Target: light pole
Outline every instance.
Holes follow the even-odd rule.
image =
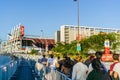
[[[41,31],[41,40],[43,37],[43,30],[39,30]],[[41,45],[41,51],[40,52],[44,51],[43,50],[43,42]]]
[[[78,4],[78,8],[77,13],[78,11],[78,41],[79,43],[80,38],[79,31],[80,33],[79,28],[80,23],[79,20],[80,22],[79,10],[79,0],[77,0]]]
[[[77,1],[77,16],[78,28],[78,36],[77,34],[78,37],[78,43],[80,39],[79,38],[80,38],[79,35],[80,37],[79,33],[80,33],[79,29],[80,25],[79,27],[80,23],[80,19],[79,12],[80,14],[79,8],[79,4],[80,0],[75,0],[73,1]]]
[[[78,40],[77,47],[78,54],[80,50],[81,52],[81,46],[79,42],[80,40],[80,34],[79,36],[80,30],[79,32],[80,25],[79,27],[80,23],[80,19],[79,12],[80,14],[79,8],[79,4],[80,0],[75,0],[73,1],[77,1],[77,17],[78,21],[77,19],[78,23],[78,34],[77,37],[78,39],[77,42]]]

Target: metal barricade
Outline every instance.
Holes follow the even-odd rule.
[[[72,80],[66,76],[66,75],[54,69],[50,69],[49,67],[45,67],[45,65],[40,64],[42,63],[37,63],[36,67],[35,65],[36,72],[40,77],[40,79],[45,80]],[[38,78],[38,80],[39,80],[39,79]]]
[[[69,77],[64,74],[56,70],[52,69],[51,69],[48,67],[47,67],[44,65],[38,62],[38,60],[42,58],[42,56],[36,55],[21,54],[20,54],[16,54],[16,56],[22,57],[28,60],[28,63],[31,67],[34,74],[36,78],[36,80],[70,80],[72,79],[68,78]]]
[[[18,65],[17,61],[10,61],[10,62],[4,65],[5,66],[0,66],[0,80],[8,80],[12,77],[16,70]]]

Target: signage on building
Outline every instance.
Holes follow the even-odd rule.
[[[20,26],[21,32],[21,36],[24,36],[24,26]]]
[[[79,35],[80,36],[76,35],[76,40],[77,40],[81,41],[82,37],[83,36],[79,34]]]
[[[77,47],[77,51],[81,51],[81,46],[78,42]]]
[[[112,54],[110,54],[110,43],[108,39],[106,41],[105,39],[104,45],[105,49],[104,47],[104,53],[101,59],[103,61],[112,61]]]
[[[105,40],[104,47],[105,45],[105,49],[107,47],[111,47],[110,46],[109,40]]]

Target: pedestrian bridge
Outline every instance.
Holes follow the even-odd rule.
[[[60,72],[56,70],[52,70],[48,68],[47,68],[43,65],[40,63],[39,64],[39,60],[43,57],[39,55],[35,55],[21,54],[12,54],[16,57],[18,58],[16,59],[15,60],[8,63],[3,66],[0,67],[0,80],[71,80],[71,79],[67,77],[67,76]]]

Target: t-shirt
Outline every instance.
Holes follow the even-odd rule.
[[[88,69],[86,65],[81,62],[76,63],[73,67],[72,76],[72,80],[86,80],[87,74]]]
[[[110,66],[110,71],[113,71],[114,66],[119,62],[115,62],[111,65]]]
[[[51,69],[55,69],[55,67],[56,59],[52,58],[48,58],[48,62],[49,66]]]
[[[41,61],[41,63],[46,65],[47,61],[47,58],[42,58]]]
[[[119,80],[120,78],[120,63],[119,63],[115,64],[115,65],[113,69],[113,71],[117,72],[119,76]]]

